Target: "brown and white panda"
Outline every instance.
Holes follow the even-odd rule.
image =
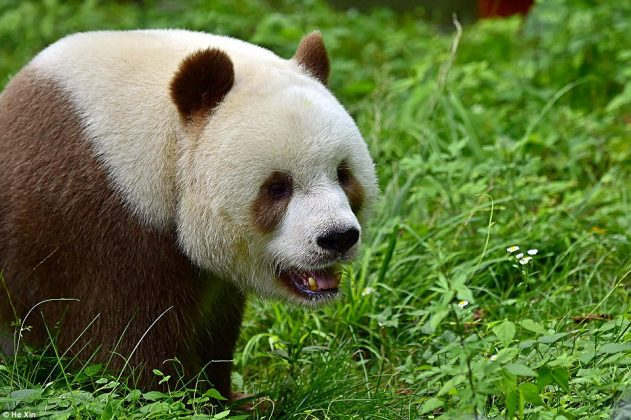
[[[233,38],[180,30],[82,32],[65,38],[45,49],[12,79],[0,97],[0,264],[5,284],[0,289],[0,319],[6,327],[15,317],[34,328],[23,336],[28,343],[43,343],[48,336],[44,327],[60,326],[56,340],[61,351],[87,358],[92,352],[120,367],[127,357],[132,367],[145,367],[141,385],[151,387],[151,368],[163,368],[164,361],[177,358],[188,377],[203,371],[218,390],[229,396],[231,363],[247,292],[309,305],[329,300],[338,294],[339,264],[353,259],[360,241],[361,226],[378,192],[373,162],[353,120],[326,87],[330,64],[319,32],[305,37],[291,60],[282,59],[270,51]]]

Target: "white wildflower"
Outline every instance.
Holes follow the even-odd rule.
[[[363,295],[361,296],[367,296],[375,292],[374,288],[370,287],[365,287],[367,288],[364,288],[361,294]]]
[[[524,255],[523,253],[520,253],[515,256],[517,259],[522,259]]]
[[[479,104],[475,104],[471,107],[471,111],[476,114],[482,114],[484,111],[484,107]]]
[[[462,309],[464,309],[467,305],[468,307],[469,302],[465,300],[460,300],[462,301],[459,301],[457,305]]]
[[[519,262],[521,265],[525,265],[531,261],[532,259],[533,258],[528,256],[519,260]]]
[[[538,252],[538,250],[536,249],[530,249],[527,251],[528,255],[529,255],[533,256],[537,254]]]
[[[509,247],[505,250],[509,253],[512,253],[519,250],[520,248],[519,246],[515,245]]]
[[[490,361],[495,361],[497,359],[497,355],[493,354],[495,355],[491,355],[489,358]]]

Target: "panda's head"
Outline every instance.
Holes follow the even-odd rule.
[[[377,184],[373,164],[361,135],[350,116],[325,87],[330,65],[319,33],[313,33],[302,41],[294,57],[290,61],[264,55],[254,60],[251,55],[232,52],[230,56],[216,48],[198,52],[183,61],[171,84],[172,99],[183,117],[178,152],[178,189],[177,223],[179,243],[191,259],[202,267],[234,282],[244,290],[253,290],[261,296],[280,297],[303,303],[322,302],[338,295],[340,265],[355,258],[361,240],[362,226],[377,196]]]

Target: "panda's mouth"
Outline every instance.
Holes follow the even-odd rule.
[[[341,273],[337,266],[333,266],[321,269],[306,270],[294,268],[283,271],[279,273],[278,278],[289,290],[303,299],[313,301],[335,297],[339,291],[340,277]]]

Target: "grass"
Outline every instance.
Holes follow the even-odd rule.
[[[622,2],[540,1],[527,19],[489,20],[446,32],[421,21],[422,10],[400,14],[381,9],[364,12],[333,10],[322,2],[241,0],[238,10],[228,1],[183,3],[153,0],[142,6],[131,2],[6,1],[0,7],[0,87],[42,47],[69,32],[107,28],[181,27],[227,34],[261,44],[289,58],[302,35],[317,27],[322,30],[333,61],[331,88],[356,118],[377,163],[383,196],[360,259],[346,272],[342,300],[317,312],[251,299],[235,359],[235,388],[267,399],[248,415],[261,418],[436,418],[610,418],[621,400],[631,398],[631,328],[629,290],[631,279],[631,49],[631,7]],[[234,416],[239,409],[212,405],[214,395],[176,387],[174,378],[162,378],[174,387],[172,393],[139,392],[87,362],[80,371],[36,351],[0,361],[0,410],[51,415],[55,418],[114,417],[152,418]],[[507,248],[514,245],[539,251],[524,265]]]

